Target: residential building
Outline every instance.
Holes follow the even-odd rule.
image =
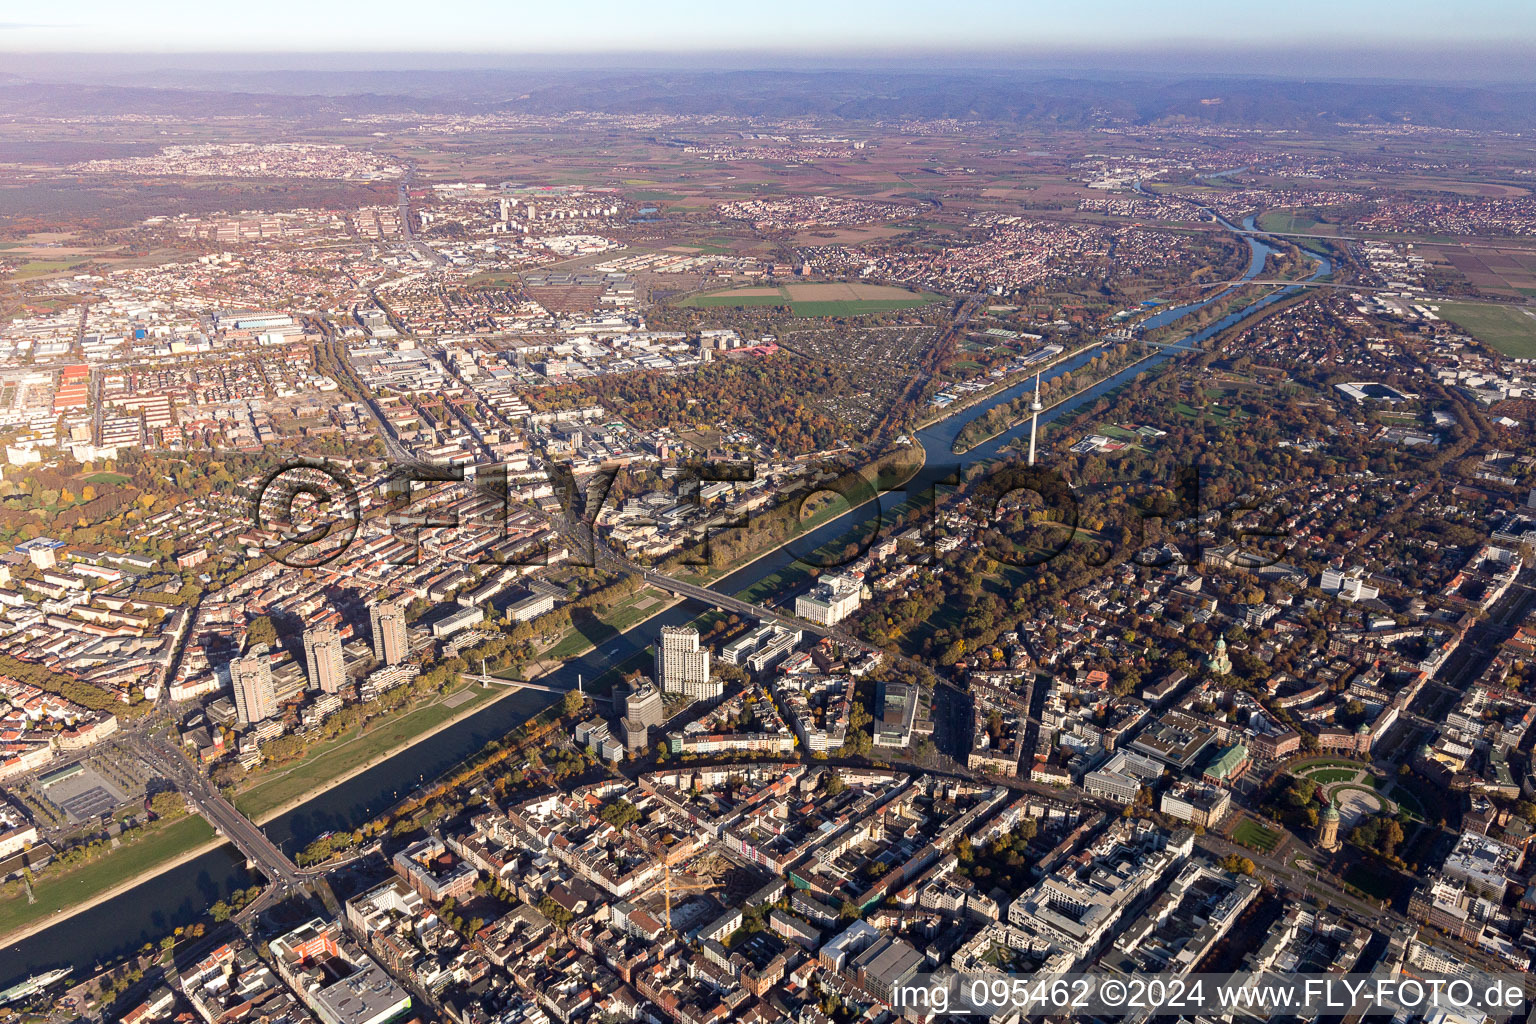
[[[259,722],[275,714],[278,708],[275,688],[270,666],[268,648],[264,643],[252,647],[245,656],[230,664],[230,674],[238,723],[249,724]]]
[[[335,627],[329,624],[323,624],[306,630],[303,637],[307,678],[311,689],[317,689],[325,693],[335,693],[345,685],[346,681],[341,639]]]
[[[403,610],[395,603],[382,603],[370,607],[371,630],[375,657],[385,665],[395,665],[404,661],[409,651]]]
[[[663,691],[669,693],[679,693],[698,699],[715,699],[722,691],[722,685],[710,678],[710,651],[701,647],[698,630],[688,627],[663,626],[661,630],[655,653],[655,676]]]

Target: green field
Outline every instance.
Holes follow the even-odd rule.
[[[104,485],[120,486],[129,482],[131,477],[120,473],[104,471],[91,474],[85,478],[87,483],[95,485]]]
[[[1401,784],[1393,784],[1389,797],[1396,802],[1401,809],[1411,816],[1421,821],[1427,820],[1427,814],[1417,794]]]
[[[909,298],[842,299],[826,300],[791,299],[787,290],[781,286],[776,295],[752,294],[727,291],[692,296],[682,301],[679,305],[696,308],[787,306],[796,317],[849,317],[914,308],[945,300],[944,296],[929,292],[915,293]]]
[[[1320,758],[1310,760],[1295,766],[1292,773],[1301,774],[1314,769],[1331,767],[1336,768],[1352,768],[1356,770],[1367,768],[1367,764],[1334,758]]]
[[[437,726],[455,716],[481,706],[508,691],[501,688],[482,688],[474,686],[474,698],[449,708],[444,697],[404,714],[369,723],[360,731],[355,729],[319,745],[301,759],[260,774],[257,780],[235,796],[236,807],[250,818],[256,819],[330,779],[334,779],[364,764],[373,758]]]
[[[92,862],[55,877],[46,869],[34,884],[36,902],[29,905],[24,892],[0,902],[0,936],[88,900],[214,838],[215,832],[202,816],[191,816],[163,826],[148,826],[149,834],[134,840]]]
[[[1283,210],[1265,212],[1258,218],[1257,225],[1261,230],[1279,233],[1325,233],[1314,231],[1323,223],[1312,217]]]
[[[636,671],[643,671],[653,667],[655,655],[653,647],[647,647],[610,668],[596,679],[585,684],[585,691],[589,694],[599,694],[608,692],[628,675]]]
[[[1209,422],[1219,425],[1234,419],[1243,419],[1241,412],[1212,403],[1207,405],[1202,411],[1182,401],[1175,404],[1175,410],[1180,416],[1191,419],[1198,419],[1203,413]]]
[[[1513,358],[1536,359],[1536,315],[1521,308],[1489,304],[1441,302],[1437,304],[1439,315],[1467,331],[1484,343]]]
[[[78,265],[76,261],[42,260],[34,260],[19,264],[14,274],[14,279],[18,281],[30,278],[44,276],[67,270]]]
[[[780,295],[707,295],[693,296],[681,303],[685,306],[698,308],[765,306],[789,305],[790,301],[786,296]]]
[[[834,301],[795,301],[790,304],[795,315],[802,317],[850,317],[920,307],[936,300],[929,298],[915,298],[910,300],[856,300]]]
[[[1244,819],[1234,829],[1232,835],[1233,842],[1267,853],[1273,851],[1280,842],[1281,837],[1279,833],[1265,827],[1250,819]]]
[[[1112,438],[1138,444],[1145,439],[1138,433],[1115,425],[1099,424],[1094,427],[1094,432]]]

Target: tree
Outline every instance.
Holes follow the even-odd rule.
[[[177,816],[185,812],[185,802],[179,793],[171,790],[165,790],[154,795],[150,800],[150,809],[157,818],[164,818]]]
[[[569,925],[575,916],[549,896],[545,896],[538,905],[539,912],[558,927],[562,929]]]
[[[260,615],[251,621],[247,629],[248,641],[250,645],[262,644],[275,645],[278,637],[277,631],[272,619],[267,615]]]
[[[562,702],[562,708],[565,715],[574,715],[580,712],[583,708],[585,704],[585,699],[583,695],[575,690],[566,692]]]
[[[599,815],[602,820],[618,828],[623,829],[641,820],[643,814],[633,804],[626,800],[619,798],[603,808]]]

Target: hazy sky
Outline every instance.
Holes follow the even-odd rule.
[[[1235,0],[963,0],[778,0],[774,2],[655,0],[572,2],[568,0],[455,0],[443,4],[396,0],[262,0],[253,4],[223,0],[78,0],[52,4],[0,0],[0,52],[232,50],[540,52],[747,50],[870,52],[960,50],[1136,49],[1170,45],[1296,46],[1311,41],[1337,47],[1536,45],[1536,2],[1529,0]]]

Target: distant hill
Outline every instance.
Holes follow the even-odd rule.
[[[139,75],[125,84],[51,84],[0,74],[0,113],[63,116],[128,113],[192,116],[250,114],[321,119],[365,114],[512,111],[553,114],[575,111],[775,117],[800,116],[839,117],[851,120],[926,118],[974,119],[1031,126],[1153,125],[1183,121],[1272,129],[1287,128],[1326,132],[1339,123],[1398,124],[1518,131],[1536,130],[1536,87],[1308,81],[1219,77],[1121,79],[1030,75],[1004,72],[730,71],[640,71],[609,73],[560,71],[379,71],[341,72],[173,72]]]

